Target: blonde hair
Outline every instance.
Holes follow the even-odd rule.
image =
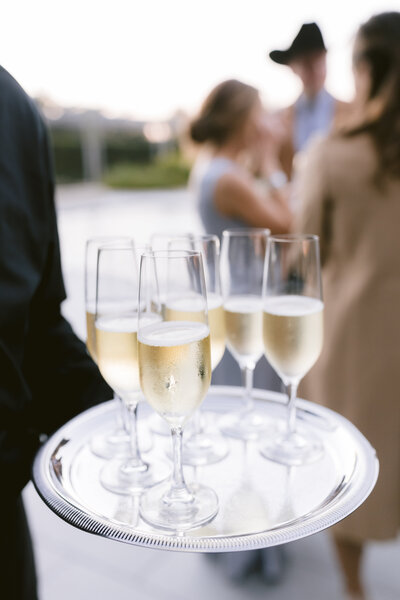
[[[193,141],[200,144],[210,142],[219,145],[223,143],[242,126],[252,109],[255,105],[259,97],[258,90],[254,87],[237,80],[232,79],[223,82],[216,86],[209,94],[204,102],[197,118],[193,120],[190,126],[190,136]]]

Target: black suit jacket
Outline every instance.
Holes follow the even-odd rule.
[[[111,391],[102,379],[96,366],[89,357],[83,344],[75,335],[70,326],[60,313],[60,304],[66,298],[61,271],[59,246],[54,203],[54,182],[51,155],[46,128],[34,104],[11,76],[0,66],[0,480],[2,484],[0,503],[16,498],[30,477],[30,468],[34,454],[39,445],[39,433],[50,433],[64,422],[88,406],[111,397]]]

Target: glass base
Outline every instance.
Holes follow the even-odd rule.
[[[130,527],[134,528],[138,526],[139,518],[139,510],[140,492],[136,494],[126,495],[120,495],[116,505],[115,511],[112,517],[113,521],[119,523],[123,526],[129,525]]]
[[[93,436],[90,441],[90,449],[95,455],[101,458],[107,459],[127,457],[130,453],[130,440],[129,436],[125,430],[121,428],[117,429]]]
[[[224,438],[220,435],[214,434],[201,433],[199,434],[194,434],[187,439],[183,446],[182,458],[183,464],[194,466],[201,466],[218,462],[226,457],[229,451],[229,447]]]
[[[189,494],[184,494],[182,498],[170,501],[167,494],[170,490],[171,483],[167,482],[155,487],[143,494],[140,503],[140,515],[143,520],[154,527],[171,531],[181,532],[197,528],[210,522],[218,514],[218,499],[216,494],[213,489],[202,485],[192,484],[188,486]]]
[[[249,411],[239,411],[225,415],[221,420],[219,424],[220,429],[225,435],[239,439],[246,440],[256,440],[266,432],[271,426],[270,420],[254,410]]]
[[[275,433],[260,445],[260,453],[266,458],[278,463],[290,466],[297,466],[306,465],[317,461],[322,458],[324,452],[324,448],[321,441],[310,433],[300,433],[296,432],[290,435],[283,433]]]
[[[165,419],[164,419],[157,413],[153,413],[147,420],[147,424],[149,428],[152,432],[156,434],[170,437],[171,433],[171,429]]]
[[[168,478],[171,473],[171,468],[167,463],[160,461],[153,463],[144,463],[142,467],[132,467],[129,463],[129,459],[125,460],[112,460],[105,464],[100,473],[100,481],[104,488],[116,494],[131,494],[140,492],[157,484]]]
[[[147,419],[138,419],[138,424],[137,428],[138,440],[139,447],[141,452],[144,453],[148,452],[152,450],[154,446],[154,439],[152,433],[149,428],[147,424]]]
[[[110,459],[125,458],[129,457],[131,452],[130,437],[124,428],[119,428],[93,436],[90,441],[90,449],[98,457],[109,460]],[[140,421],[138,423],[138,434],[141,451],[145,453],[151,450],[154,444],[150,429]]]

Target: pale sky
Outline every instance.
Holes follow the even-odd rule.
[[[400,10],[400,0],[109,0],[2,0],[1,9],[0,64],[10,71],[30,95],[46,95],[62,105],[105,109],[114,114],[154,120],[166,118],[178,107],[193,115],[212,86],[225,79],[235,77],[258,87],[266,104],[274,107],[286,105],[295,99],[299,91],[298,83],[288,68],[274,64],[267,56],[269,49],[287,49],[303,22],[318,21],[328,48],[328,89],[341,99],[350,99],[353,91],[350,62],[352,39],[359,25],[374,13],[390,10]]]

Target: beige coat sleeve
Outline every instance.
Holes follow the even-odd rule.
[[[299,171],[296,175],[295,185],[296,189],[296,201],[299,207],[294,228],[296,232],[318,235],[320,239],[321,263],[323,264],[327,258],[330,236],[330,212],[332,205],[332,199],[329,190],[329,183],[328,179],[329,167],[328,148],[329,140],[321,139],[311,144],[310,148],[302,159]]]

